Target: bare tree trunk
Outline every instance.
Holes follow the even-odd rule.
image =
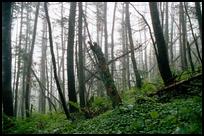
[[[112,28],[111,39],[111,59],[114,59],[114,32],[115,20],[115,16],[117,4],[117,2],[116,2],[114,7],[113,18]],[[113,62],[111,65],[111,74],[113,78],[114,76],[114,67],[115,63]]]
[[[126,29],[125,24],[125,20],[124,15],[125,17],[125,10],[124,10],[125,8],[123,3],[122,8],[122,23],[121,21],[122,28],[122,32],[121,36],[122,40],[122,44],[123,54],[125,53],[127,49],[126,48],[126,38],[125,40],[126,35],[125,37],[126,33],[125,31]],[[123,56],[122,63],[122,78],[123,90],[125,90],[127,86],[127,67],[126,62],[127,64],[127,58],[128,58],[126,55],[124,58]]]
[[[17,117],[18,100],[18,93],[19,93],[18,91],[19,83],[21,64],[21,55],[22,55],[21,51],[22,33],[22,29],[23,25],[22,27],[23,22],[22,24],[23,18],[23,12],[24,6],[22,1],[21,3],[21,14],[20,29],[19,38],[18,53],[18,59],[17,70],[18,68],[17,73],[16,81],[15,92],[15,97],[14,112],[15,116]]]
[[[170,52],[170,57],[169,58],[170,64],[173,64],[173,36],[174,30],[173,32],[174,28],[173,30],[174,24],[173,26],[174,22],[174,14],[172,13],[171,16],[171,32],[170,39],[171,37],[170,42],[169,48],[170,50],[169,54]],[[171,11],[173,12],[174,9],[171,9]],[[172,4],[173,4],[173,3],[172,2]]]
[[[47,55],[46,53],[47,49],[47,39],[46,39],[47,37],[45,36],[47,32],[47,27],[46,20],[47,19],[43,20],[43,30],[42,41],[41,56],[41,63],[40,78],[41,83],[46,86],[46,80],[45,73],[46,75],[45,68],[46,67],[45,64],[46,66],[45,62],[46,64],[45,60]],[[45,97],[44,93],[45,95],[45,90],[42,88],[40,88],[39,95],[39,112],[45,114],[46,110],[46,101]]]
[[[53,47],[52,34],[51,26],[48,12],[47,4],[45,1],[44,5],[45,13],[46,13],[46,17],[48,25],[49,34],[50,48],[51,53],[52,57],[52,61],[54,72],[54,76],[56,83],[59,95],[60,95],[60,98],[65,112],[67,119],[71,119],[69,118],[71,117],[67,107],[66,104],[66,102],[64,96],[62,92],[62,89],[61,89],[59,81],[57,75],[56,67],[56,63],[54,55]]]
[[[200,3],[199,2],[195,2],[196,14],[199,25],[199,27],[201,38],[201,46],[202,44],[202,14],[200,6]]]
[[[107,2],[104,2],[104,31],[105,45],[104,43],[105,57],[106,61],[108,61],[108,38],[107,25]]]
[[[11,64],[12,60],[11,53],[11,20],[12,22],[11,13],[12,3],[10,2],[3,2],[2,5],[2,34],[3,32],[2,39],[2,95],[3,109],[3,113],[8,116],[14,116],[13,105],[12,93],[11,82]],[[4,124],[3,126],[5,126]]]
[[[141,88],[142,84],[140,75],[137,68],[137,64],[135,59],[134,50],[134,46],[132,37],[132,33],[130,24],[129,11],[129,3],[126,3],[126,18],[127,24],[126,22],[128,31],[129,38],[130,48],[132,52],[131,53],[131,58],[133,66],[133,68],[136,80],[136,87]]]
[[[74,50],[73,52],[74,48],[74,43],[75,23],[76,7],[76,2],[71,2],[70,10],[69,21],[69,25],[68,40],[67,57],[67,66],[68,82],[68,91],[69,101],[75,102],[76,104],[77,100],[75,87],[75,83],[74,68],[73,56]],[[70,105],[70,112],[74,112],[78,110],[74,107],[74,106],[70,104],[69,107]]]
[[[166,14],[165,27],[165,39],[167,50],[168,53],[169,43],[169,30],[168,25],[169,27],[168,18],[169,18],[168,13],[168,2],[164,2],[166,3],[166,7],[165,11],[166,9]],[[168,58],[169,61],[169,56],[167,56]]]
[[[79,90],[80,102],[80,106],[83,107],[85,106],[85,90],[86,92],[85,84],[85,80],[84,82],[85,78],[83,66],[84,66],[83,56],[84,58],[83,54],[82,41],[83,40],[82,37],[82,15],[83,13],[82,4],[81,2],[78,3],[79,5],[78,4],[79,8],[79,13],[78,28],[78,38],[79,46],[78,44],[79,49],[78,49],[79,65],[79,74],[78,72],[79,76],[78,74],[79,78]]]
[[[190,46],[188,40],[187,42],[187,46],[188,56],[191,68],[192,72],[196,72],[195,71],[194,65],[192,59]]]
[[[100,70],[100,74],[103,82],[106,88],[107,93],[110,98],[111,98],[112,102],[112,105],[114,109],[115,107],[120,105],[122,102],[120,97],[118,93],[115,85],[114,82],[113,77],[112,79],[111,75],[109,71],[109,68],[106,62],[103,52],[102,52],[100,47],[95,43],[94,42],[94,46],[91,42],[89,42],[90,46],[91,49],[96,56],[97,58],[98,65]]]
[[[26,82],[25,102],[26,117],[27,117],[31,116],[29,114],[30,109],[29,111],[30,107],[29,109],[30,103],[30,93],[31,77],[31,70],[32,60],[34,48],[36,34],[37,26],[38,17],[40,2],[37,3],[35,18],[34,27],[34,29],[32,39],[31,50],[29,54],[27,71]]]
[[[25,48],[25,52],[23,60],[23,78],[21,98],[21,117],[24,118],[25,108],[25,94],[26,90],[25,92],[26,86],[26,80],[27,70],[26,72],[28,65],[27,67],[28,63],[27,65],[28,61],[28,46],[31,46],[29,45],[30,43],[29,33],[30,25],[30,17],[28,9],[27,9],[26,22],[27,22],[26,27],[26,41]],[[25,8],[29,8],[27,4],[26,6],[27,7]]]
[[[186,13],[187,16],[189,21],[192,34],[193,38],[195,42],[196,48],[198,55],[198,57],[201,63],[202,63],[202,60],[199,49],[196,37],[193,30],[191,20],[187,10],[187,8],[184,2],[184,6]]]
[[[187,65],[186,52],[186,42],[187,44],[186,39],[186,29],[185,24],[184,13],[183,6],[182,2],[180,2],[179,13],[179,23],[180,29],[179,27],[180,33],[180,46],[181,62],[181,66],[182,70],[183,70],[187,69]]]
[[[168,57],[167,58],[168,53],[166,49],[166,46],[163,34],[161,25],[160,24],[159,18],[158,14],[159,15],[157,7],[156,2],[150,2],[149,4],[151,16],[152,22],[153,27],[156,40],[157,46],[157,52],[158,56],[157,59],[159,70],[165,85],[167,86],[173,82],[173,77],[169,66]]]

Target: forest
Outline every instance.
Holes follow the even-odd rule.
[[[2,2],[2,134],[8,134],[202,134],[202,2]]]

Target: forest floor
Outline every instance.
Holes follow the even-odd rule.
[[[141,90],[133,89],[128,90],[123,92],[121,95],[123,101],[123,105],[115,109],[111,109],[110,101],[106,98],[96,97],[92,105],[92,110],[96,110],[102,108],[106,109],[108,107],[110,108],[99,115],[94,117],[90,119],[86,119],[83,114],[83,111],[72,115],[76,118],[74,122],[68,121],[63,113],[64,112],[51,113],[45,114],[33,113],[31,118],[26,119],[17,119],[14,121],[14,125],[11,129],[4,131],[4,133],[19,134],[27,134],[31,133],[44,134],[123,134],[127,133],[132,134],[195,134],[202,134],[202,87],[193,87],[188,89],[197,90],[201,92],[195,95],[189,94],[177,96],[172,98],[167,101],[163,102],[158,101],[156,97],[147,97],[148,90],[154,91],[158,89],[153,85],[149,84],[144,86]],[[202,84],[202,80],[197,81],[195,82]]]

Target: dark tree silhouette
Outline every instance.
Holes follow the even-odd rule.
[[[163,33],[159,18],[159,15],[157,7],[157,3],[155,2],[150,2],[149,4],[151,17],[152,21],[152,23],[156,40],[157,46],[157,51],[158,55],[157,60],[160,73],[165,85],[168,85],[172,83],[173,77],[169,66],[168,57],[168,53],[166,49],[167,48],[165,42]]]

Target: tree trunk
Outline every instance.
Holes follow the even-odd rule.
[[[187,65],[186,52],[186,42],[187,44],[186,37],[186,27],[185,23],[184,14],[183,6],[182,2],[180,2],[179,13],[180,11],[179,16],[179,23],[180,29],[179,27],[180,33],[180,46],[181,62],[181,66],[182,70],[183,70],[187,69]]]
[[[122,23],[121,21],[122,29],[122,33],[121,35],[122,43],[123,55],[126,51],[126,44],[125,33],[126,35],[125,28],[125,17],[124,19],[125,14],[124,10],[125,8],[123,3],[122,8]],[[127,59],[129,55],[128,55],[122,58],[122,78],[123,90],[125,90],[127,86],[127,67],[126,62],[127,64]]]
[[[2,39],[2,95],[3,109],[3,113],[7,115],[8,116],[14,116],[13,105],[12,93],[11,82],[11,60],[12,62],[11,53],[11,21],[12,21],[11,17],[11,13],[12,3],[10,2],[3,2],[2,5],[2,34],[3,32]]]
[[[21,50],[21,46],[22,42],[21,44],[22,38],[22,29],[23,25],[22,27],[23,22],[22,24],[23,16],[23,8],[24,10],[23,2],[21,2],[21,14],[20,29],[19,38],[18,53],[18,59],[17,70],[18,68],[17,73],[16,81],[15,92],[15,97],[14,112],[15,116],[17,117],[18,100],[18,93],[19,93],[18,91],[19,83],[21,64],[21,54],[22,56]]]
[[[188,40],[187,42],[187,46],[188,56],[191,68],[192,72],[195,72],[194,65],[192,59],[190,46]]]
[[[29,8],[27,4],[26,6],[27,10],[26,21],[27,22],[26,27],[26,39],[25,48],[25,52],[23,60],[23,80],[21,99],[21,117],[24,118],[25,108],[25,94],[26,90],[25,92],[26,86],[26,79],[27,71],[26,71],[28,66],[27,66],[29,56],[28,58],[28,47],[30,43],[29,40],[30,42],[30,37],[29,39],[30,35],[29,33],[30,23],[30,17],[28,9]]]
[[[129,11],[129,3],[126,3],[126,19],[127,23],[126,21],[128,32],[129,40],[131,52],[131,58],[133,66],[133,68],[136,80],[136,87],[141,88],[142,84],[140,75],[137,68],[137,64],[135,59],[134,50],[134,46],[132,37],[132,33],[130,24]]]
[[[166,3],[166,7],[165,11],[166,9],[166,14],[165,27],[165,39],[167,52],[168,52],[169,44],[169,30],[168,25],[169,27],[168,18],[169,18],[168,13],[168,2],[164,2]],[[167,56],[168,58],[169,61],[169,56]]]
[[[113,18],[112,28],[111,39],[111,59],[114,59],[114,32],[115,20],[115,16],[117,4],[117,2],[116,2],[114,7]],[[115,63],[113,62],[111,65],[111,74],[113,78],[114,76],[114,67]]]
[[[80,102],[80,106],[83,107],[85,106],[85,90],[86,92],[85,84],[85,80],[84,82],[85,78],[84,71],[83,67],[84,65],[83,59],[84,61],[83,57],[83,53],[82,42],[83,38],[82,40],[82,16],[83,12],[82,8],[82,4],[81,2],[78,3],[79,5],[78,4],[79,8],[79,13],[78,28],[78,40],[79,44],[78,45],[79,49],[78,49],[79,65],[79,74],[78,72],[79,80],[79,90]]]
[[[74,60],[73,56],[74,50],[74,44],[75,28],[75,23],[76,7],[76,2],[71,2],[70,10],[69,21],[69,25],[68,40],[67,57],[67,66],[68,82],[68,93],[69,101],[75,102],[76,104],[77,100],[75,87],[75,83],[74,68]],[[69,107],[70,105],[70,112],[74,112],[78,110],[73,106],[70,103]]]
[[[202,44],[202,14],[200,6],[200,3],[199,2],[195,2],[196,14],[199,25],[199,27],[201,38],[201,46]]]
[[[107,62],[108,60],[108,38],[107,25],[107,2],[104,2],[104,35],[105,41],[103,42],[105,42],[104,46],[105,54],[105,58]]]
[[[40,78],[41,83],[46,86],[46,76],[45,78],[46,70],[45,72],[46,65],[46,61],[45,61],[47,54],[46,55],[47,47],[47,39],[46,39],[47,37],[45,36],[47,32],[47,27],[46,20],[47,19],[43,20],[43,30],[42,41],[41,56],[41,60],[40,64],[41,62]],[[46,108],[46,101],[45,97],[44,93],[45,95],[45,90],[42,88],[40,88],[39,95],[39,112],[45,114]]]
[[[170,56],[169,57],[170,64],[173,64],[173,33],[175,32],[173,31],[174,29],[173,29],[174,25],[173,24],[174,24],[174,14],[173,13],[171,14],[171,35],[170,35],[170,45],[169,45],[169,49],[170,49]],[[171,9],[172,13],[174,9],[173,8]],[[173,4],[173,3],[172,3]],[[173,6],[172,7],[173,7]]]
[[[151,17],[152,21],[152,23],[156,40],[157,46],[157,51],[158,55],[157,59],[159,70],[165,85],[167,86],[167,85],[172,83],[173,77],[169,66],[168,57],[167,58],[168,53],[166,49],[166,46],[162,30],[159,19],[159,15],[157,7],[156,2],[150,2],[149,4]]]
[[[122,102],[120,97],[118,93],[115,85],[114,82],[113,78],[111,76],[108,65],[107,64],[103,53],[100,47],[95,43],[94,42],[94,46],[91,42],[89,42],[90,46],[91,49],[96,56],[98,64],[100,70],[100,74],[103,82],[105,86],[108,96],[110,97],[112,101],[112,105],[114,109],[117,105],[118,107]]]
[[[188,13],[187,8],[184,2],[184,6],[186,13],[187,16],[189,21],[192,34],[193,38],[195,42],[196,48],[198,55],[198,57],[201,63],[202,63],[202,60],[199,49],[196,37],[194,33],[191,21],[190,17]]]
[[[48,12],[47,3],[46,1],[44,4],[45,14],[46,12],[46,17],[48,25],[49,34],[50,48],[51,53],[52,57],[52,61],[54,73],[54,76],[56,83],[59,95],[60,95],[60,98],[65,112],[67,119],[70,119],[70,114],[66,105],[66,102],[64,96],[62,92],[62,89],[61,89],[59,81],[57,76],[56,65],[56,61],[55,59],[53,47],[52,34],[51,26]]]
[[[31,70],[32,60],[34,48],[36,34],[37,26],[38,17],[40,2],[37,3],[35,18],[34,27],[32,38],[31,50],[29,54],[27,71],[26,82],[25,102],[26,118],[27,117],[31,116],[29,114],[30,109],[29,111],[30,101],[30,93],[31,77]]]

